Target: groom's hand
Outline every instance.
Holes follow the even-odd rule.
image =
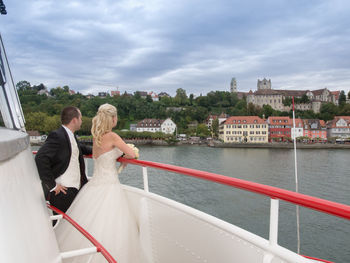
[[[57,184],[55,189],[54,192],[55,190],[55,195],[57,195],[61,192],[64,192],[62,193],[66,194],[67,187],[64,186],[60,184]]]

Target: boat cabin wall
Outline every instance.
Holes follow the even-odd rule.
[[[49,212],[46,206],[40,180],[29,143],[29,137],[26,133],[18,131],[0,128],[0,206],[1,210],[0,225],[0,262],[14,263],[21,262],[33,263],[42,262],[61,262],[58,247],[49,216]]]

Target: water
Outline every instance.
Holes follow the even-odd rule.
[[[192,168],[278,187],[289,190],[295,191],[294,164],[294,154],[292,149],[256,149],[214,148],[194,146],[160,147],[140,146],[140,159],[170,164]],[[268,239],[269,229],[269,212],[270,202],[269,198],[252,193],[222,185],[208,182],[195,178],[153,169],[148,169],[150,191],[170,198],[195,208],[229,222],[263,237]],[[297,150],[298,166],[299,192],[321,198],[350,205],[350,181],[349,150],[321,150],[303,149]],[[338,262],[350,262],[350,221],[300,207],[301,254]],[[280,201],[280,207],[278,244],[296,252],[297,246],[295,205]],[[125,184],[142,188],[142,167],[130,165],[120,174],[120,181]],[[92,161],[89,160],[89,175],[92,171]]]

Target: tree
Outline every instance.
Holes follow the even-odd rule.
[[[344,116],[350,116],[350,104],[345,104],[342,108],[339,113],[339,115]]]
[[[245,100],[241,100],[236,104],[236,108],[239,109],[246,109],[247,107],[246,101]],[[244,115],[246,115],[245,113]]]
[[[48,117],[49,116],[45,113],[41,112],[32,112],[34,113],[29,113],[25,115],[26,123],[26,129],[29,130],[38,131],[42,133],[46,132],[45,128],[45,124]]]
[[[292,103],[292,98],[290,97],[285,97],[282,101],[283,105],[286,106],[290,106]]]
[[[192,94],[190,94],[189,99],[190,105],[194,105],[193,104],[194,95]]]
[[[344,106],[346,102],[346,96],[344,91],[343,89],[340,93],[338,102],[340,106]]]
[[[187,103],[187,98],[186,91],[184,89],[180,88],[176,90],[175,102],[179,105],[186,105]]]
[[[213,120],[211,128],[212,136],[213,137],[217,138],[219,133],[219,121],[217,117],[215,120]]]
[[[42,84],[36,85],[35,85],[31,88],[37,92],[41,90],[43,90],[47,89],[45,85],[41,83]]]
[[[333,119],[335,115],[337,115],[338,111],[338,107],[335,104],[331,103],[325,103],[321,105],[320,114],[319,113],[320,119],[327,121]]]
[[[83,116],[82,119],[82,124],[80,130],[79,129],[78,134],[83,135],[81,134],[85,135],[89,135],[91,134],[92,122],[92,118],[90,117]]]
[[[153,102],[153,100],[151,96],[149,95],[147,95],[146,100],[146,102],[151,103]]]
[[[253,103],[249,103],[247,107],[247,114],[250,116],[256,116],[261,115],[262,111],[262,110],[259,106],[255,106]]]
[[[64,88],[59,87],[53,88],[50,90],[50,95],[54,96],[59,97],[63,95],[69,95],[69,87],[67,86],[62,87]]]
[[[208,97],[206,96],[201,96],[196,98],[196,103],[200,106],[204,107],[208,107],[209,106]]]
[[[237,94],[238,93],[230,93],[230,100],[231,106],[235,106],[237,104],[239,100]]]
[[[31,85],[28,81],[22,80],[24,81],[21,81],[16,84],[16,89],[17,87],[18,91],[30,90],[31,89]]]
[[[59,115],[56,115],[52,116],[47,116],[44,123],[44,131],[46,134],[50,132],[59,128],[61,124],[60,117]]]
[[[267,104],[263,105],[263,107],[262,114],[263,114],[265,118],[267,118],[273,115],[274,111],[272,107],[269,105],[265,105]]]
[[[306,94],[306,93],[301,97],[300,102],[303,103],[309,103],[310,102],[309,98]]]
[[[208,128],[205,124],[199,124],[197,127],[196,131],[196,135],[203,138],[208,137],[210,134],[210,132]]]

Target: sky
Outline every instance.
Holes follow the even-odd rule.
[[[128,1],[108,0],[24,0],[3,0],[8,14],[0,16],[0,29],[15,83],[22,80],[29,81],[33,86],[42,83],[50,89],[60,86],[68,85],[71,89],[84,94],[115,90],[131,93],[138,91],[166,92],[173,96],[178,88],[186,89],[187,94],[205,95],[212,90],[229,91],[231,79],[236,78],[238,91],[248,92],[256,90],[258,79],[271,79],[273,89],[310,90],[326,88],[330,90],[343,90],[347,93],[350,89],[350,1],[346,0],[245,0],[132,0]]]

